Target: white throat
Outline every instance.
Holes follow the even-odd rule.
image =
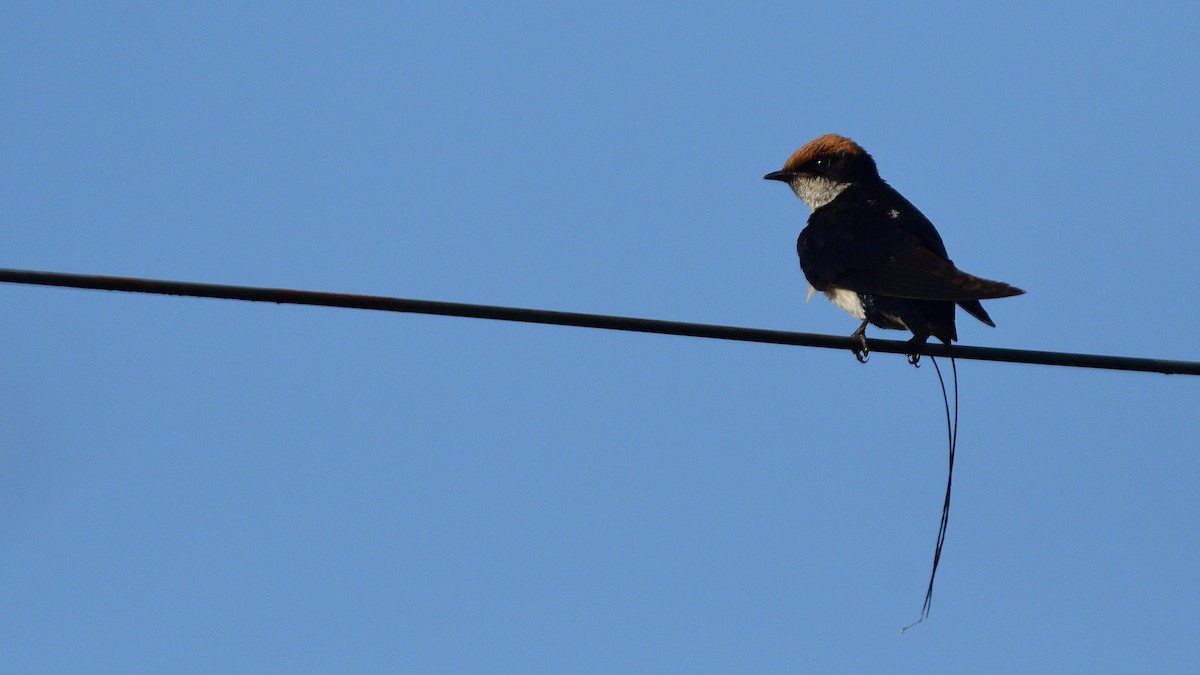
[[[851,183],[842,183],[818,176],[800,174],[793,179],[790,185],[796,195],[814,211],[832,201],[846,189],[850,187]]]

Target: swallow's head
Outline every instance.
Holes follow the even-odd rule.
[[[880,180],[874,160],[863,148],[850,139],[836,134],[827,134],[807,143],[791,155],[782,169],[765,175],[764,179],[781,181],[789,184],[798,197],[815,210],[829,203],[854,183]]]

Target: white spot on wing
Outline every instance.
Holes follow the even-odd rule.
[[[899,214],[898,210],[894,209],[891,209],[888,213],[889,218],[894,220],[898,218]]]

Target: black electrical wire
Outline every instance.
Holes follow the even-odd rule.
[[[0,269],[0,282],[169,295],[427,314],[547,324],[787,345],[853,350],[862,344],[856,339],[839,336],[605,315],[364,295],[134,278],[8,269]],[[1200,375],[1200,362],[1043,351],[942,345],[930,342],[918,351],[924,355],[1015,363],[1190,375]],[[913,350],[907,341],[869,340],[871,352],[907,354]]]

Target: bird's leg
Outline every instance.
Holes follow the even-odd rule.
[[[911,352],[907,354],[907,359],[909,363],[915,367],[920,367],[919,361],[921,356],[919,352],[926,344],[928,336],[913,335],[915,336],[906,343],[911,348]]]
[[[855,348],[851,349],[859,363],[866,363],[869,359],[869,350],[867,346],[865,335],[865,331],[869,321],[865,319],[857,330],[850,335],[851,340],[857,338],[861,344],[861,349]]]

